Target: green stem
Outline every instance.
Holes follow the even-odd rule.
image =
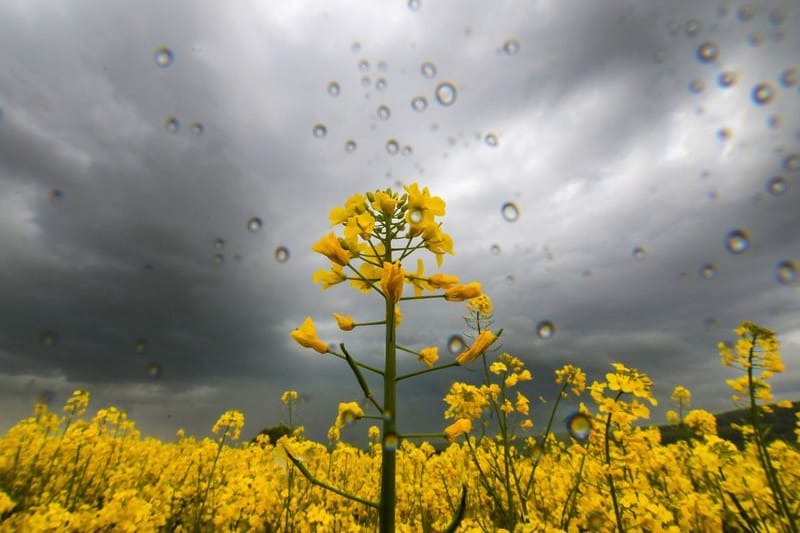
[[[285,448],[284,449],[287,455],[292,462],[308,480],[311,484],[319,486],[346,498],[374,508],[379,508],[379,504],[348,493],[319,480],[311,474],[307,468]]]
[[[440,366],[421,370],[406,374],[401,375],[396,377],[394,381],[396,382],[413,377],[424,374],[456,366],[461,366],[456,362]]]
[[[621,513],[615,490],[612,473],[609,470],[607,477],[609,484],[618,530],[620,533],[624,532]],[[605,427],[605,445],[606,465],[610,468],[611,463],[610,448],[610,426],[612,415],[612,413],[609,413],[607,419]],[[619,391],[614,400],[615,404],[624,392]]]
[[[366,381],[353,358],[349,354],[346,349],[344,343],[340,343],[340,347],[344,353],[346,361],[355,375],[359,384],[367,399],[377,408],[379,412],[383,411],[381,407],[376,400]]]
[[[354,360],[355,364],[360,367],[380,375],[384,375],[384,372],[378,369],[360,362]],[[347,361],[347,357],[346,356],[330,350],[327,353],[331,354],[344,360]]]
[[[385,334],[384,400],[384,418],[383,433],[384,439],[396,437],[397,408],[396,403],[396,348],[395,303],[386,297],[385,304],[386,329]],[[381,478],[381,492],[379,508],[380,522],[380,533],[395,533],[396,483],[396,457],[394,448],[388,449],[384,446],[382,455]],[[392,263],[391,251],[392,232],[386,227],[384,246],[386,262]]]

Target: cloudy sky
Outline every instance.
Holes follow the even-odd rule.
[[[447,201],[443,229],[454,237],[456,255],[445,259],[443,271],[481,282],[496,306],[496,328],[503,327],[502,349],[523,358],[536,376],[522,391],[553,398],[553,369],[574,362],[597,380],[618,360],[651,375],[661,402],[652,417],[662,423],[672,387],[680,383],[693,390],[693,405],[714,411],[732,408],[724,380],[737,374],[721,367],[716,347],[741,320],[753,320],[778,331],[787,371],[773,380],[777,399],[800,399],[800,120],[800,8],[790,2],[663,2],[542,0],[526,2],[364,0],[313,2],[240,1],[51,2],[27,0],[0,2],[0,359],[0,432],[31,412],[35,398],[43,394],[58,409],[73,389],[89,388],[94,409],[112,404],[127,410],[144,434],[170,439],[179,427],[203,437],[223,411],[237,407],[247,418],[245,437],[286,418],[278,397],[289,388],[302,394],[296,418],[315,439],[323,439],[339,402],[360,399],[360,390],[342,361],[297,346],[288,333],[310,315],[327,342],[346,341],[351,353],[371,364],[381,364],[382,337],[378,330],[339,331],[330,313],[337,311],[363,321],[380,319],[381,302],[341,285],[324,292],[310,278],[329,262],[310,249],[329,229],[328,212],[357,192],[417,182]],[[478,381],[477,372],[460,368],[401,383],[400,431],[438,431],[444,426],[442,397],[453,379]],[[463,304],[431,300],[405,303],[399,341],[414,348],[437,344],[447,360],[447,339],[464,331]],[[739,229],[745,239],[735,253],[726,248],[726,236]],[[551,339],[536,335],[542,320],[556,325]],[[411,355],[400,362],[405,371],[420,368]],[[517,207],[517,219],[503,217],[506,202]],[[344,433],[354,438],[366,432],[365,423]],[[536,408],[534,420],[542,428],[545,408]]]

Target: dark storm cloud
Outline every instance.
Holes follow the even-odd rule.
[[[242,408],[252,434],[282,417],[278,397],[289,387],[311,396],[299,413],[311,436],[322,440],[338,403],[362,396],[342,361],[297,347],[287,334],[310,314],[326,342],[346,342],[351,354],[378,365],[384,348],[381,331],[340,332],[330,314],[335,311],[363,320],[379,319],[383,304],[341,285],[324,292],[310,278],[329,263],[309,249],[328,230],[328,211],[355,192],[417,180],[448,201],[444,229],[455,238],[456,256],[445,259],[444,271],[480,281],[496,305],[496,328],[505,327],[501,348],[526,360],[536,379],[522,388],[533,397],[554,395],[553,371],[571,361],[599,380],[617,360],[651,373],[663,404],[653,415],[660,421],[673,385],[692,387],[695,405],[715,409],[729,408],[716,346],[744,318],[778,329],[788,369],[775,388],[793,399],[800,391],[797,289],[776,283],[775,263],[798,256],[797,175],[780,167],[787,154],[797,153],[798,97],[776,81],[798,47],[791,20],[778,29],[761,17],[746,26],[707,3],[636,4],[618,2],[501,4],[425,2],[419,12],[395,5],[282,3],[231,9],[217,3],[141,3],[123,7],[97,2],[56,10],[35,1],[2,8],[0,47],[13,52],[0,57],[0,296],[5,426],[28,413],[31,398],[42,389],[55,390],[58,404],[75,388],[90,387],[97,405],[115,402],[130,410],[142,429],[168,438],[179,425],[202,435],[225,408]],[[462,304],[404,301],[400,342],[413,349],[436,345],[448,361],[447,337],[465,331]],[[442,427],[443,397],[453,379],[479,381],[477,369],[459,369],[403,383],[404,415],[430,432]],[[749,93],[756,82],[770,79],[779,93],[771,108],[753,106]],[[724,249],[724,236],[736,227],[748,231],[751,249],[737,256]],[[456,103],[448,108],[436,103],[435,87],[446,79],[458,88]],[[718,44],[720,59],[711,65],[697,61],[696,49],[706,39]],[[715,86],[718,72],[735,66],[741,81],[728,91]],[[780,172],[790,185],[781,197],[765,191],[766,179]],[[159,69],[152,55],[159,44],[173,49],[173,65]],[[500,205],[514,201],[521,215],[513,224],[502,219]],[[549,341],[536,337],[536,324],[552,320],[557,332]],[[688,37],[683,24],[693,16],[704,22],[700,36]],[[408,156],[386,154],[389,138],[414,151]],[[426,80],[419,71],[423,61],[434,61],[438,74]],[[420,368],[413,355],[401,355],[402,372]],[[692,94],[686,89],[693,78],[705,81],[705,92]],[[761,49],[747,43],[756,30],[769,40]],[[430,102],[424,113],[409,106],[418,94]],[[770,112],[783,116],[782,129],[766,127]],[[714,280],[699,275],[707,261],[718,268]],[[287,263],[273,258],[279,245],[290,250]],[[168,115],[181,122],[176,134],[165,130]],[[260,232],[247,231],[251,216],[264,221]],[[392,110],[388,121],[376,117],[382,103]],[[716,131],[730,127],[732,139],[721,143]],[[325,92],[330,80],[342,88],[336,97]],[[311,135],[314,124],[326,125],[324,138]],[[520,45],[514,54],[502,51],[509,39]],[[53,345],[40,342],[44,331],[55,333]],[[486,133],[497,135],[498,147],[485,144]],[[641,261],[631,256],[637,245],[646,251]],[[348,139],[358,144],[353,154],[344,152]]]

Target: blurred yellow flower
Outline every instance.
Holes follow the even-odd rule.
[[[457,356],[456,361],[459,365],[463,365],[474,360],[482,355],[485,351],[497,338],[495,334],[488,330],[483,330],[474,341],[472,345]]]
[[[459,279],[457,276],[438,273],[433,275],[429,278],[430,280],[430,285],[435,289],[439,289],[441,288],[446,289],[459,283]]]
[[[445,299],[449,301],[462,301],[476,297],[480,295],[482,291],[481,283],[473,281],[465,285],[456,285],[445,289]]]
[[[472,424],[471,420],[462,418],[455,421],[456,422],[449,426],[444,430],[445,437],[448,442],[452,442],[458,437],[462,435],[470,432],[472,428]]]

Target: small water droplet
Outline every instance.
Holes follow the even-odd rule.
[[[137,339],[134,343],[134,348],[137,353],[144,353],[147,349],[148,345],[148,341],[143,338],[139,338],[141,339]]]
[[[726,235],[725,240],[725,246],[729,252],[736,254],[740,254],[746,251],[749,247],[749,236],[745,231],[737,229],[738,230],[733,230]]]
[[[166,68],[170,67],[173,63],[174,59],[174,55],[172,51],[167,47],[162,45],[155,48],[154,53],[154,60],[157,65],[162,68]]]
[[[726,141],[730,139],[732,135],[732,132],[730,128],[722,128],[717,131],[717,136],[722,142]]]
[[[780,25],[785,21],[787,17],[787,13],[785,9],[781,7],[776,7],[771,10],[768,16],[769,21],[774,25]]]
[[[370,66],[369,61],[365,59],[361,59],[358,64],[358,70],[363,73],[364,72],[368,72],[370,68]]]
[[[784,159],[782,165],[784,169],[790,172],[794,172],[800,170],[800,155],[796,154],[788,154]]]
[[[40,342],[47,346],[52,346],[57,342],[58,338],[57,334],[52,330],[44,330],[40,335]]]
[[[508,274],[505,279],[506,283],[509,285],[513,285],[515,282],[516,281],[514,276],[512,274]]]
[[[391,117],[391,112],[389,107],[385,105],[382,105],[378,107],[377,112],[379,119],[383,120],[387,120]]]
[[[60,189],[55,188],[57,189],[52,189],[50,192],[50,197],[51,201],[59,201],[63,199],[64,197],[64,192]]]
[[[335,97],[339,95],[341,90],[340,85],[337,81],[332,81],[328,83],[327,89],[327,93],[331,96]]]
[[[205,128],[203,124],[199,122],[194,122],[191,126],[191,132],[196,136],[201,136],[204,134]]]
[[[508,222],[515,222],[519,217],[519,210],[517,206],[512,202],[507,202],[502,205],[501,210],[502,217]]]
[[[637,261],[641,261],[645,259],[647,254],[645,249],[637,246],[633,249],[632,253],[632,257]]]
[[[376,80],[375,85],[376,90],[377,90],[381,91],[385,89],[387,85],[386,79],[381,77]]]
[[[699,34],[702,30],[702,24],[699,20],[692,18],[685,23],[684,28],[685,34],[689,37],[693,37]]]
[[[146,370],[150,378],[155,379],[160,378],[162,374],[162,370],[161,365],[157,362],[152,362],[147,365]]]
[[[718,85],[723,88],[729,88],[735,85],[737,81],[738,77],[737,71],[729,70],[725,70],[718,75]]]
[[[418,112],[426,111],[428,105],[427,99],[423,96],[415,96],[411,101],[411,105],[412,109]]]
[[[284,263],[288,261],[290,254],[288,249],[284,246],[278,246],[275,251],[274,254],[276,261],[280,263]]]
[[[347,153],[351,153],[355,152],[357,148],[357,143],[353,140],[347,140],[345,144],[345,150]]]
[[[782,72],[780,79],[782,85],[787,88],[790,88],[800,83],[800,71],[796,68],[792,67],[785,70]]]
[[[421,66],[421,72],[423,77],[430,79],[435,78],[437,70],[435,64],[431,62],[424,62]]]
[[[716,44],[712,42],[705,42],[698,47],[696,51],[696,55],[698,60],[704,63],[709,63],[714,61],[718,58],[719,52],[718,48]]]
[[[709,280],[714,279],[717,275],[717,270],[716,266],[712,263],[705,263],[700,270],[700,274],[704,279]]]
[[[776,263],[775,268],[775,274],[777,281],[784,285],[790,285],[796,283],[798,280],[798,268],[795,262],[790,260],[786,260]]]
[[[172,116],[167,116],[164,120],[164,126],[167,131],[174,134],[178,133],[180,129],[180,122],[176,117]]]
[[[362,49],[361,43],[357,41],[354,41],[351,46],[351,53],[352,51],[355,55],[356,54],[360,53]]]
[[[213,244],[215,249],[223,249],[225,245],[225,241],[221,238],[216,238],[218,239],[215,239]]]
[[[705,89],[705,81],[698,79],[694,79],[689,84],[689,90],[691,93],[698,94],[702,93]]]
[[[759,32],[752,32],[748,37],[748,41],[752,47],[758,46],[762,44],[765,40],[763,33]]]
[[[771,102],[775,96],[775,89],[770,83],[762,83],[753,87],[751,95],[754,102],[759,105],[765,105]]]
[[[501,253],[501,249],[499,245],[497,244],[493,244],[490,249],[490,250],[493,255],[497,255]]]
[[[413,149],[412,146],[408,145],[406,145],[402,148],[402,152],[401,152],[403,156],[408,156],[412,154],[413,153]]]
[[[46,389],[41,391],[37,394],[36,403],[45,405],[49,407],[53,402],[55,397],[55,393],[52,390]]]
[[[384,451],[389,452],[396,452],[398,448],[399,444],[399,439],[396,434],[389,433],[384,436],[383,441],[383,447]]]
[[[783,177],[779,176],[775,176],[768,180],[766,189],[770,194],[774,196],[778,196],[783,195],[786,191],[788,186],[787,182]]]
[[[389,139],[386,143],[385,147],[388,154],[392,155],[396,155],[399,151],[399,143],[394,139]]]
[[[571,415],[567,418],[566,423],[567,428],[570,435],[577,440],[584,441],[588,439],[591,433],[592,423],[590,418],[585,414],[579,412]]]
[[[754,18],[756,11],[755,7],[749,4],[745,4],[740,6],[737,12],[738,19],[742,22],[747,22]]]
[[[369,76],[365,76],[361,78],[361,83],[362,87],[367,88],[369,88],[371,84],[371,80]],[[367,99],[369,99],[369,95],[367,95]]]
[[[421,6],[421,0],[408,0],[407,4],[410,11],[415,12],[419,10]]]
[[[780,128],[782,123],[782,117],[779,115],[774,114],[770,116],[769,116],[767,120],[767,124],[770,128],[775,129]]]
[[[459,335],[452,335],[448,340],[447,345],[449,352],[454,355],[460,354],[466,347],[464,339]]]
[[[498,145],[498,139],[495,133],[487,133],[484,139],[486,145],[492,147],[497,147]]]
[[[520,43],[515,39],[509,39],[504,43],[503,48],[504,53],[510,56],[517,55],[520,49]]]
[[[262,227],[262,220],[257,217],[251,217],[247,223],[247,227],[250,232],[255,232],[259,231]]]
[[[448,80],[438,85],[435,92],[437,101],[444,106],[449,106],[456,102],[457,94],[457,90],[454,84]]]
[[[553,323],[549,320],[545,320],[538,323],[536,329],[538,337],[544,340],[549,340],[554,336],[555,332],[555,327]]]
[[[222,265],[224,262],[224,254],[218,253],[213,256],[213,259],[216,265]]]
[[[324,138],[327,134],[327,127],[322,124],[315,124],[312,130],[312,133],[315,138]]]

